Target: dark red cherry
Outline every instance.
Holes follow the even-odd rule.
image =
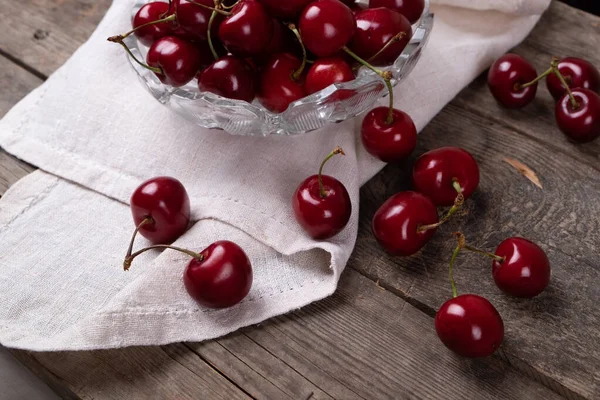
[[[194,0],[193,2],[186,0],[174,0],[173,2],[175,9],[177,23],[180,29],[186,33],[186,38],[192,38],[199,41],[207,41],[208,26],[212,11],[193,3],[202,4],[209,7],[214,7],[214,0]],[[217,15],[212,26],[211,33],[213,38],[217,37],[218,26],[222,20],[221,16]]]
[[[393,123],[387,124],[387,120],[389,112],[389,107],[377,107],[369,112],[363,120],[361,130],[361,137],[363,145],[370,154],[385,162],[398,162],[410,156],[413,152],[417,143],[417,131],[413,121],[410,116],[402,111],[395,109],[393,111]]]
[[[202,260],[193,258],[186,267],[183,278],[185,287],[191,297],[204,306],[211,308],[226,308],[236,305],[246,297],[252,287],[253,275],[251,263],[243,249],[231,241],[217,241],[201,252]]]
[[[150,48],[146,57],[147,64],[152,67],[160,68],[162,73],[156,73],[157,77],[165,84],[177,87],[183,86],[194,78],[202,63],[200,52],[198,48],[191,43],[183,39],[173,36],[167,36],[156,41]]]
[[[255,85],[256,78],[254,69],[244,60],[231,55],[220,58],[201,72],[198,79],[200,91],[207,91],[227,98],[247,101],[250,102],[254,99],[256,90]]]
[[[356,27],[356,22],[353,14],[350,8],[338,0],[315,0],[308,5],[301,14],[299,21],[299,28],[302,40],[306,48],[311,52],[318,57],[327,57],[335,55],[338,52],[348,43],[355,31]]]
[[[589,62],[580,58],[573,57],[569,57],[561,60],[558,65],[558,69],[565,79],[571,89],[580,88],[588,89],[600,94],[600,72]],[[546,80],[547,87],[553,97],[558,100],[567,93],[566,91],[558,78],[555,74],[549,74]]]
[[[162,2],[151,2],[141,7],[135,15],[132,22],[133,28],[161,19],[169,15],[169,4]],[[172,34],[174,29],[174,24],[171,22],[165,22],[144,27],[135,31],[135,35],[141,43],[147,46],[151,46],[155,41],[161,38]]]
[[[388,253],[398,256],[410,256],[418,252],[431,238],[435,232],[435,229],[420,231],[421,226],[436,224],[439,220],[436,208],[432,201],[423,194],[411,191],[405,191],[397,194],[388,199],[377,211],[373,217],[372,228],[374,235],[379,243]]]
[[[263,53],[271,41],[273,33],[273,28],[272,19],[267,13],[261,3],[256,0],[241,0],[231,9],[231,15],[225,18],[221,23],[219,27],[219,37],[227,49],[233,54],[242,57],[249,57]]]
[[[422,14],[424,10],[425,4],[424,0],[369,0],[369,7],[372,8],[385,7],[396,11],[400,13],[406,17],[412,25],[413,24],[418,21]]]
[[[522,85],[532,81],[537,77],[537,73],[534,67],[527,61],[521,57],[515,54],[506,54],[496,60],[490,68],[488,75],[488,85],[492,94],[497,101],[505,107],[510,108],[522,108],[531,102],[535,97],[537,90],[537,82],[534,84],[525,88],[521,88]]]
[[[304,74],[298,80],[294,80],[292,76],[298,69],[302,62],[295,56],[289,53],[279,53],[272,56],[262,69],[257,97],[261,104],[268,110],[273,112],[280,113],[284,111],[288,108],[289,104],[306,96],[304,85]]]
[[[438,311],[435,318],[435,328],[438,336],[444,345],[455,353],[463,357],[473,358],[490,356],[498,349],[504,339],[504,326],[501,316],[493,305],[483,297],[471,294],[465,294],[448,300]]]
[[[256,62],[258,65],[262,65],[267,62],[272,55],[278,53],[283,52],[287,49],[288,52],[293,53],[292,49],[295,47],[291,30],[284,26],[282,22],[274,18],[272,19],[273,29],[273,34],[271,40],[268,45],[262,53],[253,57],[252,60]]]
[[[306,93],[309,95],[319,91],[335,83],[347,82],[355,79],[354,73],[348,63],[341,58],[335,57],[329,58],[322,58],[315,61],[307,73],[305,84]]]
[[[571,90],[577,103],[577,108],[574,108],[568,95],[564,95],[556,105],[555,114],[557,125],[564,134],[574,141],[583,143],[592,141],[600,136],[600,96],[596,93],[588,89],[580,89]]]
[[[296,20],[302,11],[312,0],[260,0],[260,1],[271,15],[286,20]]]
[[[344,185],[338,180],[330,176],[321,174],[324,164],[336,154],[343,154],[342,148],[336,148],[322,163],[318,175],[310,176],[301,183],[296,190],[293,197],[293,208],[296,219],[306,232],[315,240],[324,240],[332,237],[344,229],[350,219],[352,208],[350,197]],[[318,178],[322,178],[322,186]]]
[[[366,9],[356,14],[356,20],[357,28],[349,44],[349,48],[362,58],[369,61],[375,65],[388,65],[393,63],[402,52],[410,40],[412,35],[412,28],[409,22],[402,14],[387,8],[376,8],[374,9]],[[384,51],[374,59],[370,60],[381,49],[395,36],[402,32],[406,33],[399,40],[392,44]]]
[[[550,263],[544,251],[536,244],[526,239],[518,237],[513,237],[505,240],[498,246],[495,253],[497,256],[504,257],[504,261],[500,261],[494,260],[492,272],[496,285],[503,291],[511,296],[530,298],[537,296],[545,290],[549,284],[551,273]]]
[[[470,197],[478,186],[480,178],[479,168],[477,163],[471,154],[462,148],[454,147],[443,147],[427,152],[418,158],[413,167],[412,179],[415,190],[427,195],[437,206],[449,206],[453,205],[458,193],[453,186],[454,180],[459,184],[465,199]]]
[[[130,205],[135,225],[139,226],[148,216],[153,220],[149,223],[144,225],[140,228],[139,233],[152,242],[158,244],[170,243],[174,241],[186,231],[190,220],[190,203],[188,195],[183,185],[176,179],[169,177],[156,177],[141,184],[134,192],[130,200]]]

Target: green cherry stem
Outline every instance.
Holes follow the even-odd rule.
[[[302,51],[302,62],[300,66],[292,75],[292,80],[297,81],[303,73],[307,63],[307,51],[302,40],[300,33],[294,24],[291,23],[287,25],[289,29],[293,32],[297,39],[301,47]]]
[[[146,216],[136,228],[131,238],[130,242],[125,258],[125,260],[131,256],[133,249],[135,239],[141,228],[146,225],[154,223],[154,219],[150,216]]]
[[[125,271],[129,270],[134,259],[140,255],[148,251],[155,249],[169,249],[177,251],[186,254],[195,259],[199,261],[204,261],[204,255],[189,250],[174,246],[166,245],[158,244],[160,245],[153,245],[146,248],[140,250],[132,254],[126,258],[123,264],[123,267]]]
[[[576,100],[569,86],[561,72],[559,70],[558,65],[561,60],[557,57],[553,57],[551,63],[551,67],[552,71],[557,77],[563,86],[566,90],[569,96],[571,104],[573,109],[577,110],[580,106]]]
[[[452,234],[457,238],[458,246],[462,249],[464,249],[484,256],[492,259],[502,264],[506,259],[505,257],[499,256],[495,254],[481,250],[467,244],[465,236],[460,232],[456,232]]]
[[[378,57],[384,52],[393,44],[399,41],[405,36],[406,36],[406,32],[401,31],[397,34],[388,40],[388,41],[376,54],[372,56],[368,59],[366,61],[370,63]]]
[[[211,15],[208,23],[207,34],[207,38],[210,50],[212,54],[214,59],[216,60],[219,58],[214,46],[212,39],[212,27],[215,19],[218,14],[216,10],[214,11],[213,11]]]
[[[428,230],[435,229],[448,221],[463,205],[465,200],[464,198],[463,191],[458,180],[454,177],[452,184],[457,193],[457,197],[456,197],[453,205],[450,209],[437,223],[428,225],[423,225],[418,227],[417,232],[422,233]]]
[[[393,87],[390,80],[394,77],[391,71],[383,71],[375,67],[368,62],[364,60],[359,56],[352,51],[345,45],[342,49],[349,55],[362,65],[366,67],[381,77],[384,81],[386,85],[389,92],[389,111],[385,123],[390,126],[394,121],[394,117],[393,113],[394,109],[394,102]]]
[[[140,29],[149,26],[161,23],[175,21],[177,15],[173,14],[166,17],[140,25],[126,33],[109,37],[107,40],[111,42],[117,43],[121,42],[135,32]]]
[[[518,84],[520,83],[515,84],[515,90],[518,91],[522,90],[535,84],[546,77],[554,72],[554,70],[551,66],[550,68],[540,75],[531,81],[524,84]]]
[[[199,6],[199,7],[207,9],[225,16],[230,16],[231,14],[230,12],[223,10],[218,7],[212,7],[190,0],[187,1],[190,3]]]
[[[321,198],[326,198],[328,193],[325,190],[322,178],[322,172],[325,164],[333,157],[338,154],[345,155],[344,151],[341,147],[337,146],[322,162],[319,169],[318,176],[319,187],[320,195]]]
[[[457,257],[462,249],[462,248],[459,244],[455,249],[452,255],[449,265],[449,278],[452,290],[453,296],[455,299],[458,295],[458,294],[455,282],[453,275],[453,268]]]
[[[131,51],[125,43],[121,40],[111,40],[111,39],[116,37],[113,37],[108,39],[109,41],[120,44],[125,50],[133,60],[141,66],[157,74],[163,75],[164,73],[162,69],[157,67],[152,67],[144,63],[137,59],[137,58]]]

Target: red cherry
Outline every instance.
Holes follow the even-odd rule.
[[[176,87],[183,86],[194,78],[202,63],[200,52],[197,47],[189,42],[174,36],[167,36],[156,41],[150,48],[147,54],[146,60],[148,65],[152,67],[160,68],[162,73],[155,73],[162,83]]]
[[[568,95],[564,95],[562,99],[556,104],[555,111],[556,122],[561,131],[572,140],[583,143],[592,141],[600,136],[600,96],[596,93],[590,90],[581,88],[572,90],[572,93],[579,107],[574,108]]]
[[[324,164],[335,154],[344,154],[340,148],[336,148],[322,163],[318,175],[310,176],[298,186],[293,197],[293,209],[297,221],[314,240],[324,240],[332,237],[344,229],[350,219],[352,208],[350,197],[345,187],[339,180],[321,173]],[[319,180],[320,176],[322,180],[322,188]]]
[[[558,65],[558,69],[565,79],[571,89],[580,88],[588,89],[600,94],[600,72],[589,62],[580,58],[573,57],[569,57],[561,60]],[[546,80],[547,87],[553,97],[558,100],[567,93],[565,89],[558,78],[555,74],[549,74]]]
[[[366,9],[356,14],[356,19],[357,29],[348,47],[362,58],[376,65],[388,65],[393,63],[402,52],[410,40],[412,35],[412,28],[409,22],[402,14],[387,8],[377,8],[373,9]],[[378,52],[393,38],[402,32],[405,33],[399,40],[392,44],[374,59],[369,60]]]
[[[298,70],[302,62],[295,56],[289,53],[280,53],[272,56],[262,69],[257,97],[261,104],[268,110],[273,112],[280,113],[284,111],[288,108],[289,104],[306,96],[304,85],[304,76],[301,76],[297,81],[292,78],[293,73]]]
[[[349,41],[352,37],[356,28],[356,24],[353,13],[350,8],[338,0],[315,0],[308,5],[301,14],[299,22],[299,28],[303,43],[307,49],[318,57],[328,57],[333,55],[342,49]]]
[[[186,33],[185,38],[189,39],[193,38],[194,40],[203,41],[207,41],[208,26],[212,11],[206,8],[201,7],[194,3],[202,4],[209,7],[215,6],[213,0],[194,0],[193,2],[186,0],[174,0],[174,4],[177,24],[182,31]],[[211,32],[212,36],[216,37],[219,25],[222,19],[218,14],[212,25]]]
[[[169,4],[162,2],[151,2],[141,7],[135,15],[132,22],[133,28],[161,19],[167,16],[169,11]],[[161,38],[173,34],[174,26],[172,22],[164,22],[146,26],[135,31],[135,35],[141,43],[147,46],[151,46],[155,41]]]
[[[381,246],[391,254],[399,256],[410,256],[418,252],[431,238],[435,232],[435,228],[419,232],[421,226],[434,224],[439,221],[436,207],[429,198],[420,193],[409,191],[405,191],[397,194],[388,199],[375,213],[372,223],[372,228],[374,235]]]
[[[526,239],[517,237],[513,237],[505,240],[498,246],[495,253],[497,256],[504,257],[504,261],[500,261],[494,260],[492,273],[496,284],[501,290],[508,294],[513,296],[530,298],[538,295],[546,289],[549,283],[551,275],[551,270],[549,261],[544,251],[536,244]]]
[[[479,168],[477,163],[471,154],[462,148],[454,147],[444,147],[427,152],[418,158],[413,167],[412,180],[416,190],[430,197],[433,202],[439,206],[449,206],[453,205],[458,194],[453,185],[454,180],[459,184],[465,199],[470,197],[478,186],[480,177]]]
[[[252,287],[253,275],[251,263],[242,248],[230,241],[217,241],[201,252],[202,260],[193,258],[186,267],[183,277],[185,287],[191,297],[204,306],[211,308],[226,308],[237,304],[246,297]]]
[[[312,0],[260,0],[269,13],[274,16],[286,20],[295,20],[299,16],[302,11]]]
[[[131,209],[135,225],[138,226],[148,217],[152,218],[151,222],[140,227],[139,233],[154,243],[171,243],[186,231],[190,220],[190,203],[188,195],[183,185],[176,179],[169,177],[156,177],[141,184],[134,192],[130,201]]]
[[[247,101],[251,103],[255,96],[255,73],[252,67],[246,61],[230,55],[220,58],[200,73],[198,81],[200,91],[207,91],[227,98]]]
[[[534,84],[525,88],[519,86],[532,81],[537,77],[537,73],[534,67],[527,61],[521,57],[515,54],[506,54],[497,60],[491,67],[488,74],[488,85],[492,94],[499,103],[508,108],[522,108],[531,102],[535,97],[537,90],[537,82]]]
[[[232,9],[230,15],[219,25],[219,37],[225,46],[232,54],[244,57],[259,55],[265,51],[271,41],[273,33],[273,28],[272,19],[267,13],[262,5],[256,0],[240,0]]]
[[[419,20],[424,10],[425,4],[424,0],[369,0],[369,8],[374,8],[383,7],[391,9],[396,11],[400,13],[406,17],[412,25]]]
[[[435,318],[435,328],[438,336],[445,346],[458,355],[471,358],[490,356],[497,350],[503,341],[504,333],[504,326],[501,316],[493,305],[486,299],[477,295],[465,294],[448,300],[438,311]]]
[[[389,107],[379,107],[370,111],[365,117],[362,123],[361,134],[362,143],[366,150],[372,155],[387,163],[398,162],[410,156],[413,152],[417,143],[417,131],[413,121],[410,116],[402,111],[395,109],[393,111],[393,121],[390,125],[385,122],[388,117],[389,111]]]
[[[305,84],[306,93],[309,95],[319,91],[335,83],[347,82],[355,79],[354,73],[348,63],[342,59],[337,57],[332,57],[330,58],[325,58],[317,59],[307,73]]]

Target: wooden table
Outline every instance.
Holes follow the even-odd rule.
[[[361,190],[360,238],[336,295],[298,311],[213,341],[106,351],[50,353],[11,352],[63,397],[110,399],[158,398],[178,399],[247,398],[281,399],[482,398],[551,399],[560,397],[600,399],[600,312],[596,304],[600,296],[600,141],[579,147],[566,141],[553,122],[553,100],[542,86],[535,102],[523,110],[509,111],[499,108],[489,94],[483,75],[463,91],[421,134],[417,154],[446,145],[463,146],[475,155],[482,169],[482,184],[468,206],[468,214],[441,229],[431,244],[417,256],[408,259],[390,258],[379,249],[369,230],[373,211],[390,195],[408,187],[409,164],[388,167]],[[504,297],[493,284],[488,263],[475,257],[463,256],[455,273],[460,290],[485,295],[497,306],[506,323],[506,341],[494,357],[475,361],[458,358],[445,349],[434,335],[433,318],[435,311],[450,295],[446,266],[454,244],[448,234],[457,230],[465,232],[474,245],[492,250],[505,237],[521,234],[543,245],[553,265],[553,280],[547,292],[533,300],[518,300]],[[0,26],[4,27],[0,42],[0,116],[57,69],[90,34],[110,4],[110,0],[25,0],[4,2],[0,10]],[[600,66],[600,18],[554,3],[529,38],[515,50],[543,69],[553,55],[581,56]],[[0,151],[0,194],[34,168]],[[544,190],[537,188],[503,160],[504,156],[516,159],[530,166],[540,178]]]

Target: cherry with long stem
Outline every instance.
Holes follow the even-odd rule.
[[[320,166],[318,174],[319,188],[320,197],[322,198],[326,198],[327,197],[327,193],[324,187],[322,176],[322,172],[324,167],[327,162],[328,161],[336,155],[340,154],[342,155],[346,155],[341,147],[337,146],[322,162]]]
[[[356,54],[345,45],[342,49],[349,55],[362,65],[366,67],[381,77],[384,81],[388,89],[389,93],[389,111],[385,123],[390,126],[394,121],[394,104],[393,87],[390,80],[394,77],[391,71],[383,71],[377,68],[372,65],[367,61],[363,59]]]
[[[133,251],[133,248],[135,240],[141,228],[147,225],[152,224],[154,223],[154,219],[152,217],[148,216],[146,216],[136,228],[131,238],[129,246],[126,254],[125,259],[126,260],[130,257]]]
[[[370,63],[371,62],[376,59],[390,47],[390,46],[399,41],[405,36],[406,36],[406,32],[402,31],[397,34],[388,40],[388,42],[375,54],[368,59],[366,61]]]
[[[127,271],[129,270],[134,259],[140,255],[148,251],[156,249],[169,249],[177,251],[186,254],[200,262],[204,260],[204,256],[202,254],[198,253],[182,248],[174,246],[168,245],[164,245],[161,244],[149,246],[134,253],[127,256],[123,263],[124,270]]]
[[[420,226],[418,229],[419,234],[426,231],[437,228],[448,221],[463,205],[465,200],[462,191],[462,189],[458,180],[454,179],[452,184],[453,188],[457,191],[457,196],[453,205],[450,209],[437,223],[433,224]]]
[[[297,81],[305,70],[307,62],[307,51],[305,46],[302,40],[300,33],[294,23],[291,23],[287,25],[289,29],[293,32],[297,39],[301,47],[302,51],[302,62],[300,66],[291,76],[292,80]]]
[[[531,81],[524,84],[516,84],[515,88],[516,92],[521,90],[534,85],[543,79],[552,74],[554,74],[559,80],[568,93],[571,103],[574,109],[579,108],[579,105],[574,97],[566,80],[560,71],[558,67],[560,60],[558,57],[553,57],[551,62],[551,66],[544,72]]]

